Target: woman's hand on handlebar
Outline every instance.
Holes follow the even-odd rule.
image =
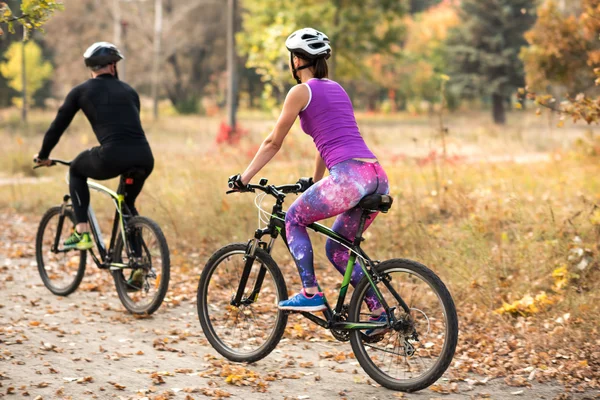
[[[230,176],[228,180],[228,187],[232,190],[230,191],[241,192],[248,191],[248,189],[247,185],[242,182],[242,179],[240,174],[235,174],[237,175]]]
[[[311,177],[303,177],[298,180],[297,185],[301,186],[300,187],[299,192],[304,192],[314,184],[313,178]]]

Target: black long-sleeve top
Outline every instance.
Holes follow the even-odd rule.
[[[46,133],[38,157],[42,159],[47,159],[63,133],[68,127],[78,110],[82,110],[88,119],[97,138],[102,146],[113,144],[125,145],[148,144],[141,125],[140,116],[140,100],[136,91],[125,83],[117,79],[112,74],[104,74],[92,79],[90,79],[74,88],[68,94],[64,103],[60,108],[55,119]]]

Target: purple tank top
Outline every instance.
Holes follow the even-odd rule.
[[[328,169],[341,162],[354,158],[376,158],[366,145],[359,131],[354,114],[351,100],[343,88],[336,82],[326,79],[311,79],[305,83],[310,91],[309,103],[299,114],[302,130],[312,138]]]

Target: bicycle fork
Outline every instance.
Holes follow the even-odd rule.
[[[263,247],[268,254],[270,254],[275,238],[272,237],[270,242],[268,245],[260,240],[267,231],[258,229],[255,234],[255,238],[249,241],[244,259],[244,267],[237,291],[230,303],[233,306],[238,307],[241,305],[249,305],[253,303],[257,300],[261,288],[266,274],[266,267],[261,264],[252,292],[248,296],[244,298],[244,292],[256,258],[255,254],[258,247]]]
[[[61,206],[61,211],[59,217],[56,234],[53,245],[51,249],[52,253],[57,253],[61,252],[59,249],[61,235],[66,215],[66,211],[70,197],[68,194],[63,197],[63,203]]]

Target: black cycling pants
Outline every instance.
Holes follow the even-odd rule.
[[[104,180],[114,178],[125,173],[133,168],[137,168],[145,172],[134,179],[132,184],[127,184],[125,202],[134,216],[138,214],[133,203],[141,191],[146,179],[152,171],[154,166],[154,160],[150,147],[146,144],[121,146],[114,144],[105,146],[95,147],[81,153],[74,159],[70,167],[70,192],[77,223],[88,223],[88,217],[87,213],[90,201],[90,193],[87,184],[87,178],[98,180]]]

